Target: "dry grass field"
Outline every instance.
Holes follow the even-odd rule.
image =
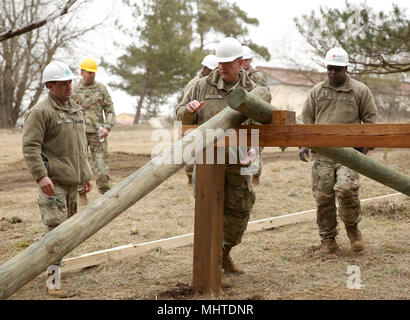
[[[339,224],[338,240],[344,252],[343,256],[323,256],[313,253],[311,247],[320,243],[315,222],[294,224],[244,235],[242,244],[233,249],[232,256],[246,271],[244,275],[227,276],[233,287],[224,290],[217,296],[200,296],[193,294],[190,287],[192,276],[192,245],[170,250],[155,249],[144,254],[82,270],[62,274],[62,287],[77,291],[77,295],[70,299],[297,299],[409,299],[410,281],[410,198],[401,196],[393,200],[385,199],[364,205],[361,227],[367,247],[361,254],[351,254],[343,225]],[[193,232],[194,202],[191,185],[186,184],[185,171],[181,170],[70,253],[69,257],[131,243],[140,243]],[[29,173],[22,156],[21,147],[21,130],[0,130],[0,264],[4,263],[41,237],[44,231],[36,201],[37,193],[36,185]],[[251,221],[315,208],[310,188],[310,163],[304,163],[298,160],[296,148],[290,148],[283,153],[277,148],[266,148],[263,153],[265,163],[260,185],[256,186],[257,199],[251,215]],[[150,154],[156,143],[151,141],[152,128],[144,127],[117,128],[109,136],[110,166],[114,185],[151,159]],[[379,160],[405,174],[410,176],[410,149],[388,150],[387,159],[383,161],[383,149],[372,151],[369,156]],[[15,293],[9,299],[51,299],[45,294],[46,275],[42,274]],[[361,200],[397,192],[363,176],[362,176]],[[347,268],[351,265],[359,266],[361,274],[361,289],[348,289],[346,285],[348,277]],[[95,187],[90,194],[91,200],[96,199],[98,195]]]

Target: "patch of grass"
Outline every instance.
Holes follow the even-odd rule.
[[[31,245],[31,244],[35,242],[34,241],[33,239],[25,239],[27,240],[23,240],[16,243],[15,246],[20,249],[25,249]]]
[[[398,202],[390,202],[385,200],[375,203],[369,204],[364,206],[362,211],[364,216],[381,216],[385,217],[389,219],[398,220],[405,220],[410,218],[410,201]]]

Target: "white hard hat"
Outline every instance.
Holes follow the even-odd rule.
[[[243,59],[249,59],[253,58],[253,51],[247,46],[243,46]]]
[[[218,61],[217,57],[213,54],[208,54],[210,55],[205,56],[201,63],[204,66],[212,70],[218,67]]]
[[[219,63],[220,62],[229,62],[233,61],[238,58],[243,56],[243,49],[241,43],[237,40],[231,37],[227,37],[222,40],[218,45],[216,49],[216,55]]]
[[[42,75],[42,84],[52,81],[64,81],[71,80],[79,78],[73,74],[69,67],[65,64],[61,62],[56,61],[48,64],[44,69]]]
[[[348,55],[346,51],[342,48],[338,47],[334,47],[327,52],[325,59],[325,64],[327,65],[342,66],[348,66],[349,62],[348,59]]]

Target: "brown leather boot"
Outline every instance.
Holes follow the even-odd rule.
[[[321,253],[333,253],[337,250],[340,249],[335,239],[336,238],[330,238],[326,239],[322,239],[320,248],[319,248]]]
[[[357,252],[362,251],[364,248],[361,232],[360,231],[357,224],[353,225],[345,225],[348,238],[349,238],[351,245],[351,250]]]
[[[88,204],[87,194],[85,193],[81,193],[79,194],[78,205],[80,206],[84,206]]]
[[[236,265],[234,263],[231,257],[230,256],[230,252],[232,248],[231,246],[225,246],[223,247],[222,256],[222,266],[223,270],[227,273],[234,273],[241,274],[245,271]]]

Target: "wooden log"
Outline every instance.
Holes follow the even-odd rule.
[[[279,109],[274,107],[269,103],[258,97],[256,95],[250,94],[246,91],[241,89],[234,89],[230,94],[228,100],[228,105],[233,109],[240,112],[250,118],[254,120],[263,124],[268,124],[272,123],[272,111],[279,110]]]
[[[365,155],[351,148],[310,148],[315,152],[319,153],[364,175],[410,197],[410,177],[396,171],[380,162]],[[228,101],[228,105],[235,110],[242,112],[246,116],[263,123],[269,123],[272,119],[272,111],[278,109],[256,96],[242,89],[238,88],[231,92]],[[253,112],[253,105],[255,108],[255,112]],[[268,117],[268,110],[270,113],[270,117]]]
[[[38,275],[46,270],[48,266],[60,261],[63,257],[147,194],[183,167],[185,163],[175,163],[174,160],[179,151],[188,149],[191,154],[195,155],[195,147],[199,144],[194,138],[197,134],[206,137],[206,129],[223,129],[215,131],[215,141],[207,141],[204,137],[200,147],[204,149],[225,134],[226,129],[238,127],[246,118],[243,114],[226,107],[224,110],[186,136],[118,184],[109,191],[91,203],[85,208],[45,235],[26,249],[5,263],[0,266],[0,298],[5,299]]]
[[[193,274],[193,291],[201,293],[218,293],[221,289],[221,280],[223,229],[224,199],[225,164],[197,164],[196,168],[195,199],[194,243]],[[216,159],[216,151],[214,154]]]

